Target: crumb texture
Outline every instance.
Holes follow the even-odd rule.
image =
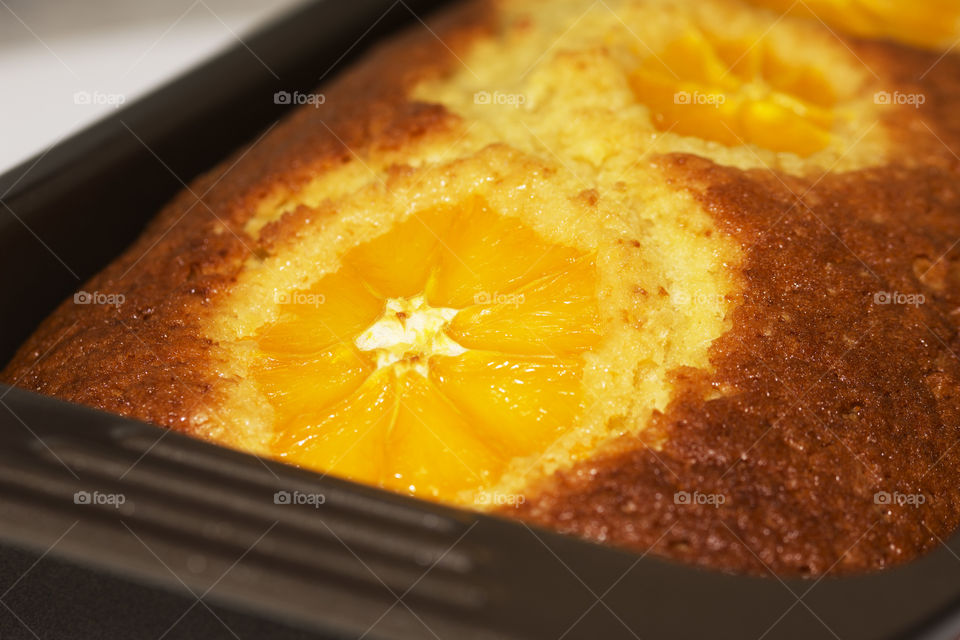
[[[326,99],[296,111],[179,194],[117,260],[82,287],[120,304],[64,303],[41,325],[0,375],[5,382],[178,430],[236,448],[419,497],[502,513],[592,539],[721,569],[803,575],[879,569],[910,560],[948,536],[960,522],[960,341],[956,335],[960,309],[960,59],[946,50],[958,33],[952,2],[906,12],[887,3],[819,0],[782,7],[780,0],[488,0],[461,3],[381,44],[321,90]]]

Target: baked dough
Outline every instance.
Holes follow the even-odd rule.
[[[600,541],[730,570],[805,574],[882,568],[911,559],[946,538],[960,522],[960,371],[957,321],[960,304],[960,59],[948,52],[949,16],[904,28],[906,44],[883,39],[897,35],[896,15],[779,15],[770,2],[729,0],[526,0],[464,3],[380,46],[262,137],[195,181],[161,211],[131,248],[83,287],[84,292],[123,297],[120,305],[63,303],[24,345],[0,377],[5,382],[174,429],[258,455],[277,457],[278,423],[306,370],[274,357],[301,337],[284,304],[312,293],[394,230],[434,214],[454,227],[515,225],[496,242],[528,238],[503,255],[521,261],[525,247],[541,247],[563,265],[590,263],[589,321],[553,334],[547,324],[525,334],[470,325],[448,343],[450,318],[433,283],[422,297],[383,295],[367,329],[349,342],[375,369],[415,386],[435,373],[430,356],[460,358],[468,340],[494,340],[529,359],[552,355],[577,361],[573,410],[558,415],[556,394],[537,404],[555,423],[556,436],[503,448],[498,443],[547,418],[508,423],[517,403],[499,413],[510,428],[486,443],[496,455],[472,481],[441,480],[445,456],[473,455],[478,444],[444,440],[428,456],[425,441],[370,445],[384,460],[371,483],[470,508],[491,510]],[[469,290],[485,319],[509,292]],[[472,426],[488,424],[466,396],[453,403]],[[396,318],[447,332],[404,338]],[[418,466],[393,483],[381,472],[415,459]],[[554,391],[555,377],[516,379]],[[396,241],[379,255],[405,255]]]

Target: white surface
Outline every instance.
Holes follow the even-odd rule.
[[[159,1],[131,0],[0,0],[0,174],[109,112],[117,103],[130,101],[222,49],[234,45],[257,26],[300,4],[304,0],[165,0]]]

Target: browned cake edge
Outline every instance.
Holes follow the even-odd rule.
[[[759,171],[741,172],[694,156],[672,155],[659,160],[667,178],[695,195],[724,231],[736,237],[745,249],[743,303],[734,312],[733,329],[712,345],[711,360],[716,372],[676,371],[682,390],[645,438],[666,442],[659,452],[645,445],[644,438],[624,438],[609,451],[551,479],[517,509],[526,520],[591,538],[717,568],[805,575],[882,568],[911,559],[948,537],[960,522],[960,343],[956,331],[960,312],[960,157],[960,116],[951,106],[960,102],[960,61],[950,57],[933,66],[936,56],[890,45],[855,42],[857,54],[897,85],[924,94],[929,102],[927,110],[897,111],[895,130],[904,149],[903,164],[803,179]]]
[[[166,205],[137,240],[118,259],[82,286],[83,291],[124,295],[123,306],[89,305],[79,308],[68,298],[30,337],[0,375],[3,382],[160,425],[192,432],[185,419],[198,407],[216,407],[209,363],[213,350],[200,329],[215,297],[227,290],[253,251],[268,255],[277,235],[267,227],[256,241],[243,230],[260,200],[280,186],[295,188],[317,174],[375,150],[401,148],[451,125],[457,118],[441,106],[408,101],[407,94],[412,84],[450,70],[457,62],[456,53],[488,30],[494,14],[485,0],[466,2],[436,16],[429,31],[419,25],[380,45],[347,72],[324,87],[325,103],[297,110],[253,144],[242,149],[198,179]]]
[[[950,109],[960,102],[960,63],[949,57],[918,79],[937,57],[892,45],[851,41],[858,54],[898,86],[927,95],[923,113],[894,109],[905,154],[901,165],[806,179],[724,168],[693,156],[666,156],[659,162],[669,180],[695,194],[723,230],[743,244],[745,290],[730,332],[713,345],[714,373],[676,371],[683,390],[665,413],[656,417],[653,432],[669,435],[662,451],[655,452],[640,438],[624,438],[601,456],[551,478],[512,515],[588,537],[716,567],[794,573],[879,568],[914,557],[953,530],[960,520],[958,390],[956,315],[960,279],[954,242],[960,237],[960,197],[957,178],[960,119]],[[85,290],[123,294],[125,305],[78,307],[66,300],[27,341],[0,376],[4,382],[157,424],[189,431],[186,419],[198,405],[216,406],[209,364],[213,349],[198,330],[214,299],[229,288],[250,252],[269,253],[276,238],[268,227],[257,243],[242,230],[259,200],[279,183],[297,186],[313,175],[375,149],[400,148],[457,121],[441,106],[409,102],[406,89],[422,78],[446,72],[456,62],[454,55],[490,27],[491,11],[485,2],[471,2],[443,15],[430,25],[436,35],[418,28],[391,41],[325,88],[326,104],[297,111],[262,138],[201,177],[163,209],[137,241],[120,258],[83,286]],[[879,492],[926,496],[923,506],[877,504]],[[924,294],[924,305],[875,304],[876,294]],[[676,492],[723,496],[724,504],[676,504]]]

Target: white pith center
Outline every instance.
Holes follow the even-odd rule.
[[[374,352],[378,369],[400,363],[426,377],[428,369],[428,359],[434,355],[457,356],[467,350],[447,335],[444,329],[457,313],[458,309],[429,306],[423,294],[410,298],[391,298],[387,300],[384,313],[368,328],[356,338],[355,344],[360,350]]]

